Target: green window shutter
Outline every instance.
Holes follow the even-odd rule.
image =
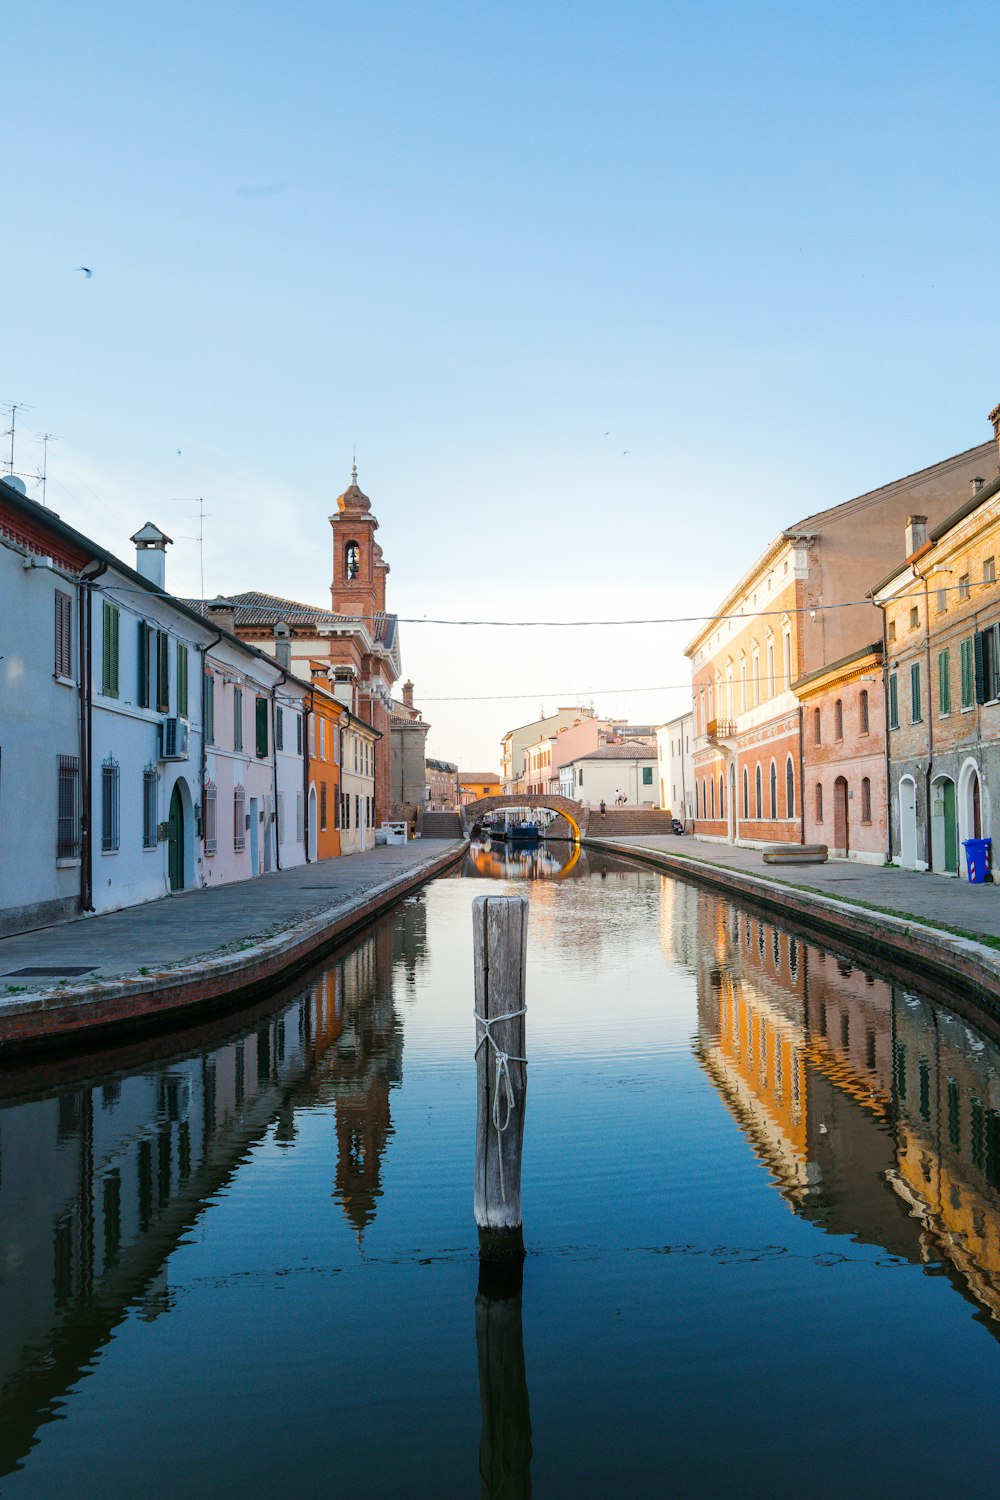
[[[104,601],[102,605],[102,691],[106,696],[118,697],[119,688],[119,612],[116,606]]]
[[[889,675],[889,720],[890,728],[898,728],[898,675],[894,672]]]
[[[256,703],[256,753],[258,758],[266,758],[268,753],[268,712],[267,699],[257,698]]]
[[[945,649],[939,653],[938,662],[939,688],[939,713],[942,715],[950,713],[950,653]]]
[[[169,637],[166,631],[156,631],[156,707],[159,712],[169,713]]]
[[[279,706],[276,711],[275,733],[276,749],[280,751],[284,749],[283,720],[283,710]]]
[[[203,677],[203,731],[205,744],[213,744],[215,739],[214,724],[214,676],[206,670]]]
[[[145,708],[149,708],[149,627],[145,621],[140,620],[138,624],[138,705]]]
[[[652,767],[644,767],[643,770],[642,779],[643,785],[652,785]]]
[[[974,654],[972,638],[967,638],[960,643],[961,683],[961,704],[964,709],[971,706],[975,699],[974,686]]]
[[[188,647],[177,641],[176,652],[177,692],[177,715],[188,718]]]
[[[977,632],[973,639],[975,694],[975,702],[981,704],[986,701],[985,664],[985,657],[983,637],[982,632]]]
[[[922,713],[920,663],[913,663],[910,670],[911,706],[911,721],[915,723],[921,721]]]

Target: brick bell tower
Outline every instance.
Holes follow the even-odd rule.
[[[386,578],[390,570],[375,536],[379,523],[371,512],[371,502],[357,484],[357,463],[353,463],[349,487],[337,498],[335,513],[329,517],[333,543],[332,611],[359,622],[343,636],[331,638],[330,655],[336,665],[352,666],[357,674],[356,713],[383,734],[375,748],[375,776],[376,826],[389,815],[390,787],[390,734],[392,687],[400,671],[395,618],[386,614]]]

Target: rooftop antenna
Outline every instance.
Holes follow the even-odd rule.
[[[38,435],[38,441],[43,445],[43,461],[40,478],[42,492],[41,501],[42,506],[47,508],[46,500],[47,478],[47,448],[50,441],[58,441],[57,437],[50,433],[46,432]]]
[[[171,497],[170,503],[180,503],[198,505],[198,532],[196,536],[183,538],[196,541],[199,548],[200,598],[203,602],[205,598],[204,575],[204,520],[206,516],[203,497]]]
[[[11,426],[2,435],[10,437],[10,454],[7,469],[10,474],[14,474],[14,453],[16,418],[16,412],[20,410],[25,411],[33,409],[25,403],[9,402],[3,405],[3,410],[10,415]]]

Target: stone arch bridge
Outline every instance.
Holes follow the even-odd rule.
[[[575,801],[557,795],[539,794],[507,794],[481,798],[464,806],[461,810],[463,830],[466,836],[474,823],[482,819],[485,814],[499,810],[514,809],[550,810],[563,814],[572,829],[574,841],[578,841],[587,834],[591,809]]]

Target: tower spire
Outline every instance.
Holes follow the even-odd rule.
[[[352,456],[351,484],[357,487],[357,477],[356,450],[351,453]]]

